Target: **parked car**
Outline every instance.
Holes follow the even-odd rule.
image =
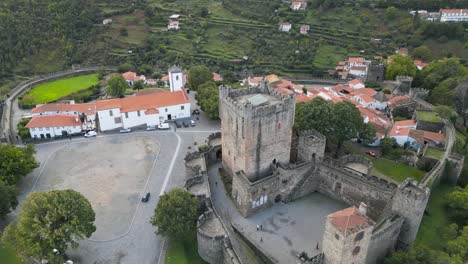
[[[188,121],[183,121],[183,126],[185,127],[189,127],[190,125]]]
[[[129,128],[124,128],[119,131],[121,133],[130,133],[132,130]]]
[[[197,109],[195,109],[192,111],[192,115],[199,115],[200,113],[201,112]]]
[[[158,125],[158,129],[162,130],[166,130],[170,128],[169,124],[167,123],[161,123]]]
[[[193,128],[196,124],[194,120],[190,120],[190,124]]]
[[[88,131],[88,132],[84,134],[85,139],[86,138],[95,137],[97,136],[97,132],[93,131]]]
[[[142,198],[141,201],[144,202],[148,202],[148,201],[150,197],[150,192],[146,193]]]
[[[366,154],[370,156],[375,158],[376,157],[377,157],[376,153],[375,153],[371,151],[367,151]]]
[[[147,126],[146,130],[148,131],[155,130],[156,130],[156,126]]]
[[[176,126],[177,128],[181,128],[182,126],[182,125],[179,121],[175,121]]]

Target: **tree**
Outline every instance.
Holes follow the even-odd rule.
[[[451,209],[450,212],[456,217],[460,219],[464,219],[464,220],[468,219],[468,186],[465,186],[465,188],[458,187],[454,190],[449,193],[447,197],[447,206]]]
[[[457,114],[453,108],[449,106],[445,105],[438,105],[433,108],[434,113],[435,111],[439,117],[449,120],[453,122],[456,120],[457,116]]]
[[[413,63],[412,59],[409,57],[398,54],[396,54],[389,59],[389,61],[386,73],[386,78],[389,79],[393,80],[399,75],[415,76],[417,69],[415,65]]]
[[[389,6],[385,11],[385,19],[389,21],[395,20],[398,16],[399,14],[399,10],[396,8],[392,6]]]
[[[9,186],[5,184],[1,179],[0,182],[0,198],[1,196],[0,203],[0,220],[3,220],[8,213],[15,209],[18,203],[16,196],[16,190],[14,186]]]
[[[194,66],[189,69],[187,82],[192,90],[193,90],[197,91],[199,86],[209,81],[213,80],[213,76],[212,73],[206,66],[202,65],[196,65],[198,66]]]
[[[120,65],[119,64],[118,71],[120,73],[122,73],[130,71],[132,69],[132,65],[128,63],[124,63]]]
[[[420,59],[427,62],[432,60],[432,52],[428,47],[423,45],[416,48],[411,52],[412,57],[416,59]]]
[[[453,106],[454,104],[454,99],[453,101],[455,87],[458,85],[458,80],[455,78],[448,78],[436,86],[431,92],[430,99],[433,104],[438,104],[442,105]]]
[[[143,81],[139,80],[140,81],[136,81],[133,85],[133,89],[135,90],[139,90],[144,89],[144,85]]]
[[[198,91],[196,95],[196,98],[201,109],[207,113],[210,118],[215,119],[219,118],[219,91],[217,86],[214,81],[209,81],[199,86]]]
[[[30,144],[25,147],[18,147],[11,145],[6,145],[0,144],[0,180],[1,180],[8,185],[14,185],[18,182],[20,178],[26,175],[39,165],[36,161],[34,155],[35,153],[34,146]]]
[[[359,133],[359,137],[363,142],[365,144],[371,144],[375,141],[376,137],[376,126],[369,122],[368,123],[364,123]]]
[[[73,247],[77,247],[80,240],[84,238],[89,238],[96,229],[94,224],[95,214],[90,203],[83,195],[73,190],[57,190],[46,192],[32,192],[26,199],[20,212],[18,222],[16,226],[9,230],[9,243],[14,244],[16,249],[24,256],[32,256],[38,259],[47,259],[51,263],[64,263],[59,261],[53,252],[53,249],[57,249],[61,252],[65,252],[69,246]]]
[[[118,74],[113,74],[109,79],[107,83],[108,91],[108,93],[112,96],[118,97],[123,95],[128,87],[128,85],[122,75]]]
[[[200,12],[200,16],[204,18],[208,16],[210,12],[209,12],[208,8],[204,7],[202,7]]]
[[[337,149],[336,156],[340,149],[343,142],[357,137],[363,128],[363,119],[360,114],[359,110],[351,103],[347,101],[343,101],[332,105],[331,110],[331,115],[332,131],[330,134],[337,143]]]
[[[106,69],[102,66],[98,68],[98,72],[97,70],[99,80],[105,79],[104,78],[107,74],[107,73]]]
[[[294,128],[298,130],[303,130],[314,129],[326,136],[328,136],[331,130],[331,125],[330,121],[331,117],[331,107],[327,102],[320,98],[316,98],[309,102],[300,103],[296,105],[295,117]]]
[[[397,144],[395,138],[387,137],[386,137],[381,140],[380,144],[382,151],[383,155],[387,155],[391,153],[393,149],[396,145]]]
[[[128,36],[128,29],[123,27],[119,29],[120,36]]]
[[[414,246],[409,252],[399,251],[392,253],[390,257],[386,258],[383,263],[386,264],[433,264],[448,263],[449,258],[446,253],[441,251],[433,250],[427,247],[421,246]]]
[[[420,72],[422,83],[421,85],[423,88],[432,90],[438,85],[445,80],[449,78],[462,78],[468,74],[468,68],[462,65],[458,58],[447,58],[442,60],[436,61],[431,63]]]
[[[30,132],[28,128],[25,127],[27,124],[31,119],[32,118],[24,118],[18,123],[17,127],[18,131],[18,135],[20,136],[23,141],[28,139],[31,138]]]
[[[460,116],[462,116],[464,122],[464,126],[468,125],[466,124],[466,118],[468,110],[467,108],[468,104],[468,92],[467,94],[468,88],[468,78],[464,78],[460,83],[455,89],[454,94],[454,103],[457,111]]]
[[[195,231],[196,224],[196,220],[198,216],[198,210],[199,204],[198,199],[188,192],[179,188],[176,188],[161,196],[155,211],[154,215],[151,220],[151,223],[158,228],[157,233],[167,237],[178,239],[186,238],[191,233]]]

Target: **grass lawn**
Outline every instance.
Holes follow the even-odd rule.
[[[445,151],[433,148],[428,148],[425,154],[426,157],[428,157],[440,160],[442,157]]]
[[[437,123],[442,121],[440,117],[435,113],[434,112],[422,111],[417,111],[416,114],[416,119],[422,121],[428,122],[432,122]]]
[[[332,65],[337,65],[340,60],[344,60],[346,58],[347,50],[340,47],[323,44],[322,43],[317,50],[314,60],[313,65],[319,68],[328,68],[334,66]]]
[[[5,247],[0,246],[0,262],[3,264],[23,264],[23,261],[18,257],[16,255],[14,251],[8,248],[3,248]]]
[[[84,75],[76,77],[68,78],[40,84],[34,87],[29,92],[25,94],[23,98],[22,103],[28,105],[33,105],[50,102],[56,100],[60,98],[78,91],[86,89],[90,87],[99,83],[98,76],[97,74],[92,74],[90,75]]]
[[[373,174],[377,176],[381,175],[392,179],[398,182],[403,182],[407,178],[412,178],[418,181],[422,180],[424,176],[425,172],[415,167],[385,159],[378,159],[372,158],[373,166]]]
[[[166,264],[205,264],[205,263],[198,254],[197,247],[197,242],[195,234],[191,238],[182,241],[180,240],[172,240],[169,242],[169,246],[166,252]]]
[[[421,223],[417,237],[415,241],[416,245],[424,245],[436,249],[441,249],[447,243],[441,235],[442,229],[450,224],[445,207],[445,200],[447,195],[452,189],[452,187],[443,183],[432,189],[430,200],[426,209],[429,214],[424,216]]]

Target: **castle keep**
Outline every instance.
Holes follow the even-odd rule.
[[[322,245],[321,263],[375,263],[388,253],[396,248],[408,249],[414,242],[430,193],[429,188],[409,179],[398,185],[372,175],[372,162],[364,157],[352,155],[345,156],[337,160],[326,158],[324,153],[326,141],[325,137],[316,131],[304,131],[293,135],[295,104],[294,95],[284,95],[271,90],[265,84],[255,88],[236,90],[224,86],[220,87],[220,117],[222,121],[222,163],[225,170],[232,178],[232,198],[240,213],[245,217],[281,201],[288,202],[314,192],[320,193],[348,204],[350,208],[332,214],[327,217]]]

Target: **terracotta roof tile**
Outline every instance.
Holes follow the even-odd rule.
[[[336,212],[332,214],[328,215],[328,217],[333,225],[342,232],[347,234],[348,233],[353,233],[362,229],[370,226],[373,224],[372,220],[368,217],[360,214],[356,207],[351,207],[346,209]]]
[[[76,115],[45,115],[41,116],[37,116],[32,118],[25,127],[27,128],[48,127],[56,127],[77,126],[81,126],[81,122],[79,117]]]
[[[74,112],[83,113],[88,116],[93,115],[94,115],[96,111],[96,107],[95,103],[70,104],[58,103],[50,103],[52,104],[47,104],[39,105],[32,109],[30,113],[36,114],[34,113],[55,112]]]
[[[441,133],[437,133],[428,131],[423,131],[423,135],[425,140],[427,140],[431,141],[435,143],[440,142],[442,143],[445,142],[445,135]]]

